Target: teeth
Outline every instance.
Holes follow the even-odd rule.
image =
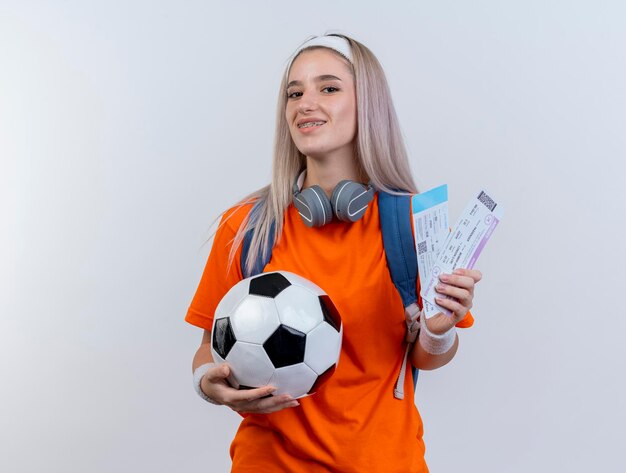
[[[300,128],[305,128],[315,126],[319,126],[324,124],[326,122],[321,121],[319,122],[308,122],[297,126]]]

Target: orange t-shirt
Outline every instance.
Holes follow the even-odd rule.
[[[403,304],[389,274],[379,222],[378,195],[376,195],[362,218],[355,223],[333,222],[320,228],[307,228],[293,205],[286,211],[282,235],[264,272],[283,270],[295,273],[317,284],[329,295],[342,317],[344,334],[340,359],[334,374],[314,395],[300,399],[300,406],[269,414],[250,414],[243,419],[230,449],[234,472],[414,472],[428,472],[424,458],[423,425],[414,402],[413,378],[408,367],[405,379],[405,400],[394,399],[393,388],[403,360],[405,328]],[[231,217],[217,231],[209,258],[199,286],[185,319],[189,323],[211,331],[215,308],[225,293],[242,278],[240,266],[241,247],[237,251],[232,265],[227,273],[228,256],[233,237],[251,206],[247,205],[237,210],[230,209],[223,218]],[[473,322],[469,313],[459,326],[469,326]]]

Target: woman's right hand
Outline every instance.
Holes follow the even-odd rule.
[[[299,402],[291,396],[287,394],[272,396],[271,394],[275,392],[276,388],[272,386],[267,386],[251,389],[241,390],[235,389],[228,383],[227,379],[230,374],[230,367],[224,363],[213,367],[202,377],[200,385],[203,392],[214,401],[219,404],[225,405],[239,413],[272,413],[287,408],[299,406]]]

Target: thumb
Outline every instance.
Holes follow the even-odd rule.
[[[230,369],[226,363],[213,367],[207,374],[208,379],[213,382],[217,382],[219,380],[227,378],[230,373]]]
[[[228,365],[224,363],[219,368],[219,376],[223,378],[227,378],[228,377],[230,373],[230,369]]]

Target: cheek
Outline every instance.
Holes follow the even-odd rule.
[[[348,104],[345,108],[342,113],[344,123],[346,124],[346,128],[350,129],[351,131],[355,131],[357,126],[357,116],[356,107],[352,104]]]
[[[288,102],[285,108],[285,110],[284,114],[288,125],[290,125],[292,120],[291,118],[293,115],[293,108]]]
[[[291,137],[291,139],[295,141],[298,137],[297,131],[295,126],[293,125],[295,117],[295,110],[291,107],[287,106],[284,114],[286,122],[287,128]]]
[[[299,106],[297,101],[291,100],[287,100],[285,106],[285,114],[287,118],[292,117],[292,119],[296,113],[297,115],[299,108]]]

